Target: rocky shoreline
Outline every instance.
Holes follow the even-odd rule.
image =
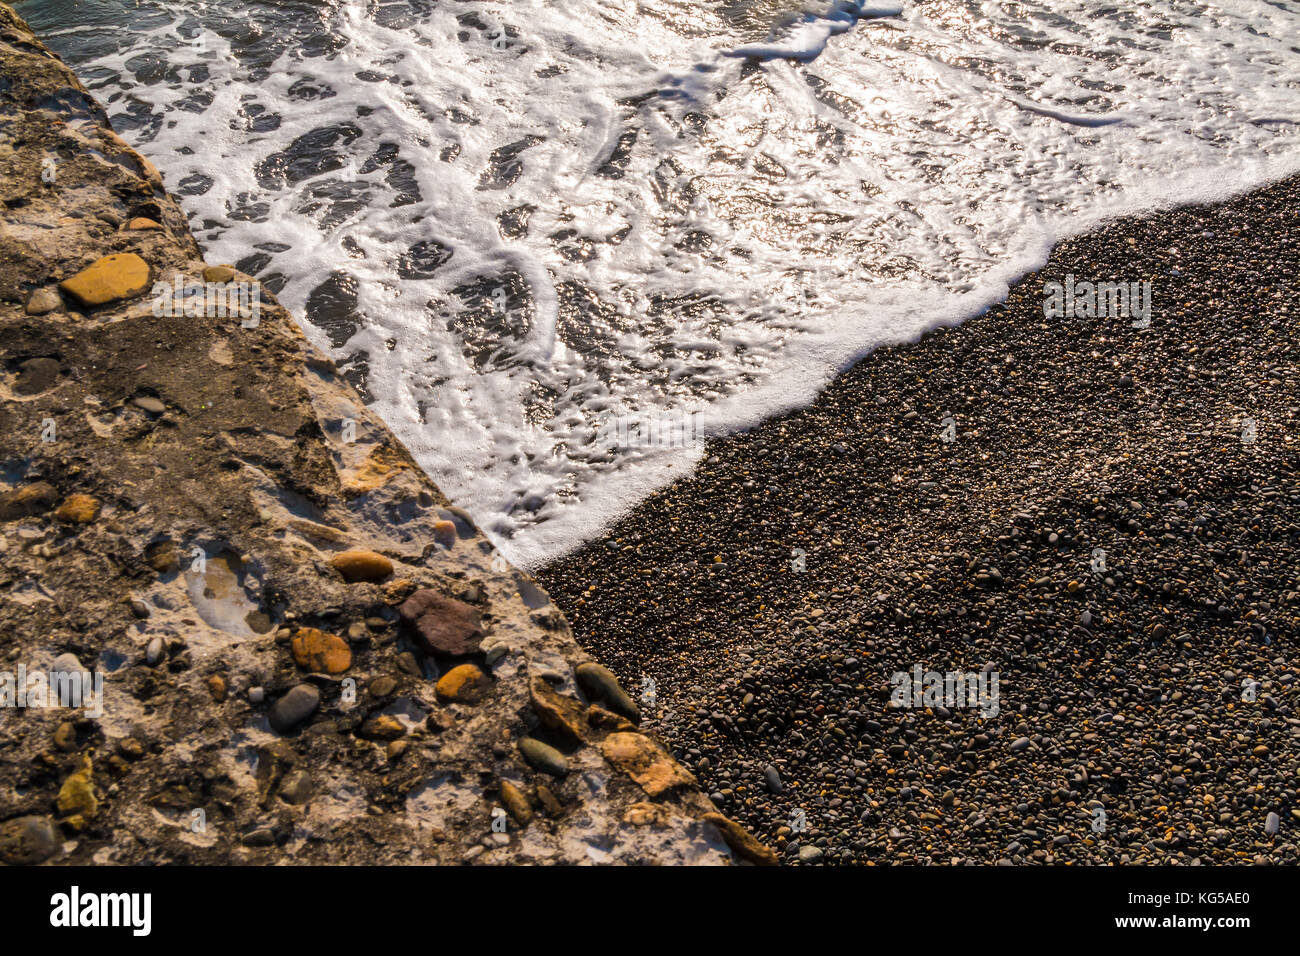
[[[812,406],[713,445],[697,473],[651,496],[599,539],[538,574],[586,646],[629,686],[654,688],[645,714],[723,809],[798,864],[1296,864],[1300,819],[1300,720],[1296,712],[1300,610],[1300,446],[1295,313],[1300,181],[1291,179],[1226,202],[1119,221],[1058,246],[1046,268],[1018,283],[1003,306],[909,346],[880,350],[840,377]],[[1151,283],[1151,314],[1046,316],[1051,290],[1085,280]],[[919,670],[998,680],[997,715],[931,698],[895,700],[895,677]]]
[[[615,678],[576,644],[566,620],[532,579],[503,562],[466,513],[450,505],[327,359],[314,352],[270,292],[232,267],[206,263],[156,169],[111,130],[102,108],[10,8],[0,3],[0,428],[3,439],[0,535],[0,863],[771,863],[775,856],[715,809],[688,771],[667,755]],[[48,673],[102,678],[103,693],[64,708],[27,678]]]

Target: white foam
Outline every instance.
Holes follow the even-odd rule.
[[[592,440],[604,415],[697,412],[705,434],[723,435],[810,400],[829,378],[876,346],[903,342],[985,310],[1020,276],[1042,264],[1054,242],[1118,216],[1174,202],[1217,198],[1300,170],[1294,9],[1257,0],[1230,4],[1148,0],[1103,16],[1092,2],[902,4],[842,2],[775,20],[769,37],[758,42],[717,4],[597,2],[438,3],[425,12],[344,0],[322,11],[324,31],[348,40],[331,58],[291,42],[260,77],[231,55],[229,38],[287,12],[249,3],[237,24],[203,4],[166,4],[164,22],[130,31],[124,50],[86,64],[115,111],[141,103],[160,124],[127,133],[161,168],[171,189],[205,175],[211,188],[183,200],[210,261],[236,261],[260,244],[282,243],[263,272],[285,276],[282,302],[303,316],[312,291],[338,270],[356,277],[361,329],[336,349],[323,329],[305,323],[308,335],[344,363],[365,352],[376,408],[451,497],[475,512],[509,558],[534,567],[582,541],[653,489],[691,469],[700,448],[608,451]],[[300,137],[333,126],[353,139],[335,145],[341,166],[292,184],[260,185],[253,168]],[[388,142],[410,166],[421,200],[392,206],[401,190],[365,162]],[[398,261],[420,240],[451,248],[452,258],[426,278],[402,278]],[[481,189],[495,149],[532,137],[515,180]],[[532,205],[528,236],[505,238],[497,215]],[[138,57],[162,51],[177,74],[145,74]],[[253,109],[280,116],[278,129],[249,130]],[[203,53],[181,42],[191,23],[202,24]],[[302,83],[333,88],[333,97],[302,100]],[[622,176],[608,174],[622,136],[638,135],[618,159]],[[504,274],[519,275],[496,316]],[[579,313],[569,303],[585,295],[601,307]],[[1161,298],[1176,280],[1156,279],[1156,323]],[[455,293],[487,277],[476,298]],[[356,209],[335,202],[352,191]],[[239,218],[261,203],[266,214]]]

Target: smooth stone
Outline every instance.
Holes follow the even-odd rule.
[[[386,676],[382,676],[372,680],[369,686],[369,691],[372,696],[378,698],[386,697],[392,694],[397,688],[397,682],[394,678]]]
[[[61,290],[75,299],[83,306],[97,306],[139,295],[148,288],[150,273],[148,264],[138,255],[131,253],[107,255],[58,285]]]
[[[151,219],[144,217],[135,217],[128,221],[124,229],[138,231],[159,231],[164,228],[161,224]]]
[[[295,770],[288,773],[284,778],[279,789],[279,797],[290,805],[301,805],[307,803],[311,798],[313,790],[312,778],[309,773],[303,770]]]
[[[61,307],[63,301],[54,287],[48,287],[34,291],[30,297],[25,307],[26,313],[30,315],[39,315],[46,314]]]
[[[164,648],[163,640],[160,636],[156,636],[150,640],[146,650],[146,660],[149,665],[155,665],[162,659]]]
[[[284,733],[299,725],[316,711],[320,704],[320,694],[316,687],[309,684],[298,684],[282,696],[271,708],[269,714],[270,723],[273,729],[280,733]]]
[[[567,775],[569,769],[567,760],[558,750],[534,738],[522,738],[518,744],[518,749],[526,761],[536,770],[561,778]]]
[[[1275,812],[1269,812],[1266,818],[1265,825],[1265,831],[1266,835],[1273,836],[1279,832],[1280,826],[1280,816]]]
[[[208,266],[203,269],[202,275],[205,282],[221,284],[230,282],[236,277],[237,273],[235,269],[228,265],[218,265],[216,266]]]
[[[533,817],[533,810],[527,797],[518,787],[508,781],[502,780],[499,787],[501,800],[510,816],[521,826],[527,826]]]
[[[394,565],[390,559],[373,551],[362,549],[353,549],[334,555],[330,560],[331,566],[341,574],[344,579],[350,583],[382,580],[393,573]]]
[[[162,415],[166,410],[165,404],[155,397],[147,396],[138,396],[132,399],[132,404],[152,415]]]
[[[797,854],[797,858],[800,863],[807,864],[814,864],[820,862],[823,858],[823,852],[819,847],[805,845],[800,848]]]
[[[436,696],[445,701],[467,704],[477,704],[486,696],[491,687],[491,680],[474,664],[463,664],[451,669],[440,678],[435,687]]]
[[[1009,748],[1010,752],[1014,753],[1026,750],[1030,746],[1031,742],[1028,737],[1021,737],[1011,743]]]
[[[53,670],[60,673],[75,673],[84,671],[84,668],[76,655],[70,652],[66,652],[56,657],[53,663]]]
[[[779,772],[775,766],[769,765],[764,769],[764,779],[769,793],[776,795],[783,793],[784,789],[784,785]]]
[[[603,701],[612,709],[636,723],[640,722],[640,710],[623,690],[614,675],[606,668],[594,662],[586,662],[576,667],[575,674],[578,683],[588,695]]]

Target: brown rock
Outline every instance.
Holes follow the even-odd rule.
[[[60,283],[61,290],[71,296],[84,306],[97,306],[142,294],[149,286],[150,271],[147,263],[139,256],[132,253],[110,255],[102,258],[72,277]]]
[[[472,664],[463,664],[451,669],[438,680],[435,690],[439,698],[446,701],[468,704],[478,704],[490,690],[491,682],[479,668]]]
[[[415,641],[428,653],[439,653],[454,656],[461,656],[477,652],[482,636],[480,612],[475,607],[430,589],[423,589],[415,592],[402,604],[399,610],[403,622]]]
[[[46,314],[61,307],[62,301],[56,289],[48,287],[34,291],[25,306],[26,313],[30,315],[39,315]]]
[[[237,273],[235,269],[228,265],[219,265],[217,266],[208,266],[203,269],[202,275],[205,282],[216,283],[227,283],[235,279]]]
[[[128,230],[145,231],[160,231],[164,228],[159,222],[143,217],[137,217],[128,221],[124,228]]]
[[[73,494],[66,499],[55,512],[55,516],[60,522],[86,524],[91,523],[97,518],[100,510],[100,502],[92,496],[81,494]]]
[[[597,729],[621,731],[635,731],[635,725],[622,716],[614,713],[597,704],[592,704],[587,711],[587,720],[590,726]]]
[[[562,733],[578,744],[584,743],[584,709],[581,703],[558,693],[545,679],[539,676],[533,678],[530,687],[530,696],[533,709],[544,726]]]
[[[147,564],[158,573],[168,573],[176,570],[180,567],[179,554],[176,543],[165,540],[152,543],[145,550],[145,559]]]
[[[373,551],[362,549],[353,549],[334,555],[330,560],[330,564],[350,583],[382,580],[393,573],[393,563],[388,558]]]
[[[406,730],[402,723],[392,716],[384,714],[376,714],[366,719],[359,731],[360,736],[367,739],[392,741],[405,736]]]
[[[206,685],[210,695],[215,702],[219,703],[225,700],[227,692],[227,686],[223,677],[214,674],[208,677],[206,681]]]
[[[500,796],[506,810],[519,826],[527,826],[533,818],[533,811],[527,796],[517,787],[508,781],[502,780],[500,784]]]
[[[57,499],[57,490],[47,482],[35,482],[12,490],[0,495],[0,520],[6,521],[41,514],[49,510]]]
[[[70,752],[76,749],[77,743],[75,727],[71,721],[63,721],[56,729],[53,738],[56,747],[60,750]]]
[[[341,637],[312,628],[300,628],[291,640],[291,651],[296,664],[302,669],[315,673],[338,674],[345,672],[352,664],[351,649]]]
[[[646,802],[638,802],[628,808],[623,817],[624,822],[637,826],[645,826],[650,825],[661,826],[667,824],[669,817],[668,811],[664,806]]]
[[[757,865],[772,866],[778,865],[778,859],[775,852],[761,843],[740,825],[719,813],[707,813],[701,819],[716,826],[727,844],[736,854]]]
[[[641,733],[617,732],[609,735],[601,744],[601,750],[606,760],[632,778],[652,797],[660,795],[677,786],[694,784],[694,779],[687,772],[652,740]]]

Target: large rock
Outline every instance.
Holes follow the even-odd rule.
[[[348,670],[352,662],[352,655],[349,646],[341,637],[313,628],[300,628],[291,640],[291,651],[296,664],[304,670],[315,673],[340,674]]]
[[[139,256],[133,253],[107,255],[58,285],[61,289],[84,306],[91,307],[98,306],[139,295],[149,287],[150,273],[148,264]]]
[[[695,779],[654,742],[643,734],[630,732],[616,732],[611,734],[601,743],[601,751],[606,760],[632,778],[650,797],[658,796],[678,786],[692,786]]]
[[[456,656],[468,655],[477,652],[482,637],[481,616],[477,608],[431,589],[424,589],[414,592],[400,607],[401,619],[414,640],[427,652]]]

